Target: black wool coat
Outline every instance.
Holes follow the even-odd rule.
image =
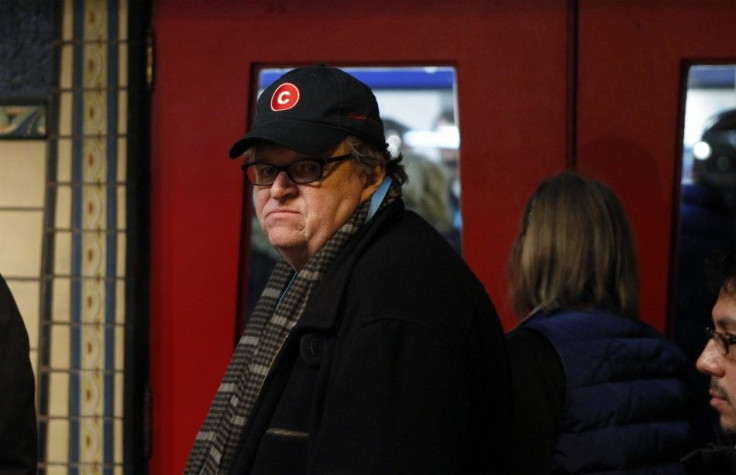
[[[511,395],[508,362],[503,331],[490,298],[470,269],[438,233],[418,215],[404,210],[402,200],[396,200],[366,224],[339,255],[315,290],[302,317],[286,341],[261,392],[240,441],[231,473],[496,473],[504,473],[510,439]]]
[[[13,297],[4,279],[0,275],[0,474],[35,474],[37,459],[37,433],[35,403],[35,383],[29,353],[29,339],[23,320]]]

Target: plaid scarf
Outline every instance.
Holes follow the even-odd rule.
[[[367,200],[359,206],[350,218],[331,238],[320,251],[313,256],[296,275],[291,267],[281,258],[276,265],[247,325],[244,333],[236,347],[233,356],[201,429],[197,435],[185,469],[185,474],[212,474],[227,473],[234,457],[236,446],[267,376],[293,328],[303,313],[313,291],[336,256],[365,222],[371,200]],[[400,186],[394,184],[390,188],[379,209],[386,206],[400,195]]]

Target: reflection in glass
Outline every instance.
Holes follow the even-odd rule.
[[[697,372],[695,362],[707,342],[703,328],[710,323],[711,310],[717,297],[717,289],[712,288],[708,274],[708,259],[736,242],[736,65],[715,66],[692,66],[688,73],[683,138],[682,175],[676,285],[675,290],[675,305],[672,328],[673,337],[686,353],[691,371],[689,375],[695,410],[694,428],[698,447],[715,441],[716,413],[709,406],[708,377]]]

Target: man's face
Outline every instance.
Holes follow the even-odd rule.
[[[719,352],[714,341],[710,339],[697,361],[696,365],[699,370],[711,377],[710,393],[711,397],[710,405],[720,413],[720,424],[723,432],[736,434],[736,346],[730,346],[727,354],[723,355]],[[712,311],[713,324],[715,331],[723,334],[736,335],[736,295],[721,291],[718,299]]]
[[[254,186],[254,199],[256,215],[263,230],[272,246],[277,249],[291,266],[298,270],[324,246],[337,229],[343,225],[361,202],[369,198],[383,179],[383,171],[379,167],[373,177],[364,177],[351,159],[325,165],[323,179],[305,184],[294,184],[282,170],[271,186]],[[259,146],[256,151],[255,160],[279,166],[284,166],[299,159],[310,158],[327,158],[348,153],[343,144],[330,153],[318,156],[304,155],[282,146],[268,144]]]

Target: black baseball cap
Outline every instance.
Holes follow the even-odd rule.
[[[386,148],[383,126],[374,94],[368,86],[351,75],[339,69],[326,66],[322,64],[294,69],[286,73],[265,89],[257,101],[256,116],[251,130],[231,147],[228,155],[232,158],[240,157],[250,146],[262,141],[272,142],[304,154],[318,154],[336,145],[347,135],[354,135],[382,149]]]

